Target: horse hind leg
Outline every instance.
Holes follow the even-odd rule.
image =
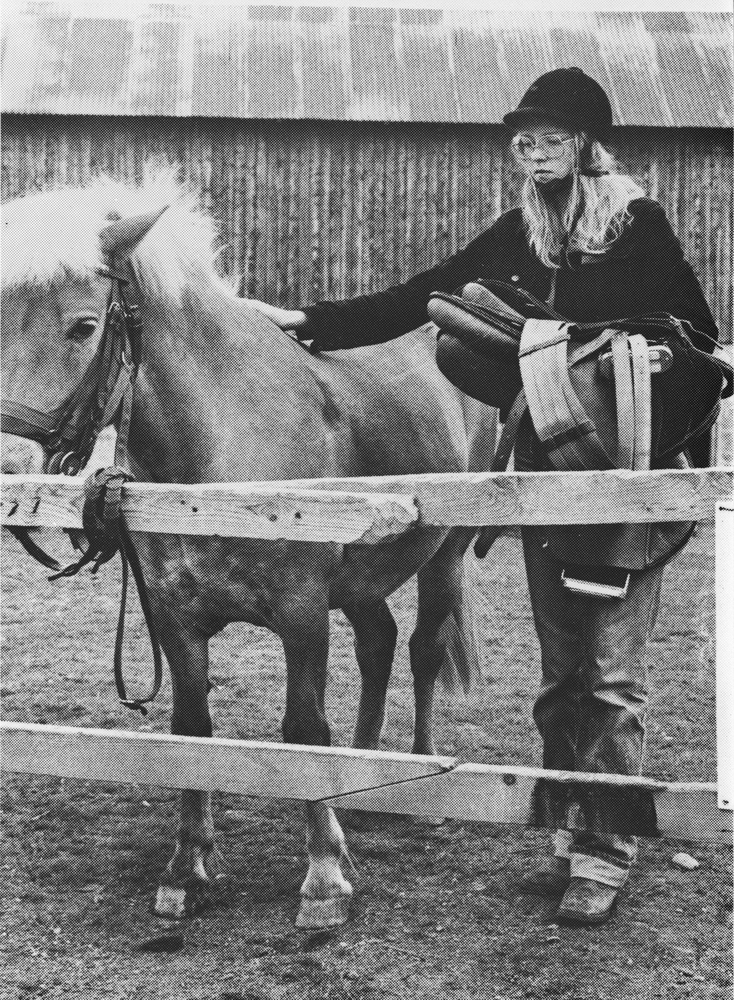
[[[473,675],[478,673],[478,660],[472,621],[470,596],[466,586],[463,556],[474,534],[472,530],[458,530],[450,533],[438,551],[418,573],[418,612],[416,626],[409,643],[411,670],[413,675],[415,702],[415,717],[413,753],[434,755],[433,726],[433,707],[436,680],[441,677],[447,687],[452,688],[457,677],[467,691]]]
[[[274,621],[283,643],[287,667],[286,711],[283,721],[283,735],[286,742],[329,747],[331,740],[324,708],[329,640],[329,617],[326,581],[311,580],[295,593],[288,593],[274,610]],[[309,868],[300,892],[301,904],[296,920],[296,927],[307,929],[326,928],[343,924],[347,920],[352,887],[341,871],[341,859],[347,855],[345,837],[333,809],[324,803],[316,801],[306,803]]]
[[[180,819],[175,850],[159,886],[153,911],[160,916],[180,918],[190,915],[202,907],[207,899],[209,882],[205,866],[214,845],[214,828],[211,809],[211,793],[184,789],[180,797]],[[208,640],[204,635],[184,633],[179,626],[169,629],[158,627],[161,641],[171,668],[173,687],[173,712],[171,730],[176,735],[212,736],[212,726],[208,705]]]
[[[353,748],[377,750],[385,719],[386,694],[396,647],[398,631],[395,621],[385,600],[378,600],[368,604],[343,609],[345,614],[353,628],[355,653],[361,675],[361,691],[353,742]]]

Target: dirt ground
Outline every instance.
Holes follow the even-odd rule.
[[[552,901],[520,894],[518,884],[530,858],[547,848],[546,832],[452,821],[434,826],[408,819],[343,815],[357,872],[350,924],[329,932],[303,933],[292,926],[306,866],[302,808],[286,802],[219,796],[214,800],[218,842],[210,908],[184,924],[153,917],[150,906],[175,833],[176,796],[164,790],[7,775],[3,781],[5,846],[0,884],[4,913],[0,941],[6,965],[0,979],[1,1000],[87,997],[132,1000],[322,1000],[443,997],[497,1000],[711,1000],[731,997],[731,850],[648,840],[615,918],[601,929],[557,927]],[[54,584],[8,539],[4,557],[5,719],[167,731],[171,694],[168,680],[147,720],[118,707],[109,666],[119,584],[115,569]],[[654,668],[646,773],[676,780],[715,780],[713,529],[705,525],[667,574],[662,608],[649,656]],[[482,762],[538,763],[540,744],[529,717],[539,669],[518,542],[506,537],[483,564],[474,564],[485,675],[467,699],[442,697],[438,718],[439,749]],[[213,642],[212,705],[218,734],[247,738],[277,739],[285,694],[282,655],[274,638],[255,628],[232,625]],[[414,589],[407,585],[392,601],[402,633],[391,686],[384,748],[409,749],[413,705],[406,646],[414,615]],[[358,695],[350,632],[342,616],[334,615],[329,712],[335,743],[348,746]],[[149,650],[133,641],[128,653],[128,674],[144,689],[149,681]],[[694,872],[679,871],[670,862],[678,850],[687,850],[701,862]],[[146,951],[140,947],[164,935],[172,951]]]

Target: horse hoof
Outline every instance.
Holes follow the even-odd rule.
[[[203,910],[208,905],[207,885],[191,884],[186,886],[161,885],[158,889],[154,906],[154,913],[158,916],[174,919],[183,919]]]
[[[297,928],[308,929],[320,929],[342,925],[348,920],[350,896],[341,896],[323,900],[307,898],[302,898],[300,909],[295,923]]]
[[[154,906],[154,913],[158,916],[176,919],[181,919],[187,916],[186,898],[187,894],[186,889],[177,887],[162,885],[158,889]]]

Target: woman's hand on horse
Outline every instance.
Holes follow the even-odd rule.
[[[261,313],[285,331],[290,330],[294,330],[304,325],[307,319],[305,313],[300,310],[290,310],[270,305],[259,300],[253,299],[244,299],[245,304]]]

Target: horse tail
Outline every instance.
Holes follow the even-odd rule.
[[[439,673],[439,679],[446,690],[453,693],[457,691],[459,684],[466,695],[469,691],[473,682],[480,677],[480,664],[475,623],[475,588],[468,571],[466,556],[460,557],[461,567],[457,574],[449,611],[438,632],[437,641],[438,647],[444,650]],[[473,531],[466,541],[467,547],[473,536]]]

